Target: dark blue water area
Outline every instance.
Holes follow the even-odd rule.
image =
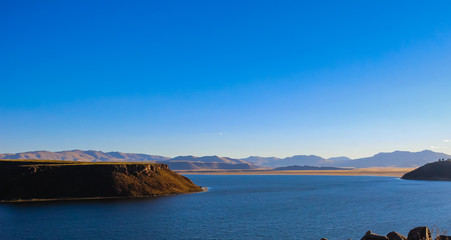
[[[209,187],[209,192],[145,199],[131,199],[0,204],[0,239],[288,239],[319,240],[322,236],[332,240],[353,239],[360,239],[367,230],[382,234],[395,230],[406,235],[411,228],[422,225],[431,226],[435,225],[444,230],[451,231],[451,182],[408,181],[390,177],[332,176],[222,176],[188,175],[198,185]]]

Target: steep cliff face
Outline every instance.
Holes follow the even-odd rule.
[[[95,198],[114,197],[140,197],[160,195],[196,192],[202,191],[202,188],[196,185],[189,179],[170,170],[167,165],[163,164],[143,163],[86,163],[54,161],[2,160],[0,163],[0,200],[7,201],[41,199]]]

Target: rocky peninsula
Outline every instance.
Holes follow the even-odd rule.
[[[429,163],[410,172],[409,172],[402,176],[402,179],[415,180],[420,180],[443,181],[451,181],[451,159],[446,160],[442,159],[440,160],[435,162]]]
[[[146,163],[101,163],[41,160],[0,160],[0,201],[28,201],[72,199],[116,198],[125,197],[145,197],[197,192],[201,192],[202,188],[196,185],[189,179],[170,170],[166,164]]]

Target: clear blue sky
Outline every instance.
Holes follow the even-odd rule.
[[[106,151],[137,152],[170,156],[183,155],[217,155],[239,157],[254,155],[283,157],[298,154],[315,154],[326,157],[345,155],[352,157],[369,156],[381,151],[429,149],[447,153],[451,151],[451,117],[451,1],[141,1],[0,1],[0,152],[16,152],[38,150],[92,149]]]

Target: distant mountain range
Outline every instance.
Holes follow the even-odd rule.
[[[340,163],[340,166],[345,167],[353,167],[357,168],[372,167],[418,167],[428,163],[436,161],[439,159],[447,159],[451,157],[451,156],[443,153],[434,152],[429,150],[426,150],[419,152],[397,151],[389,153],[378,153],[371,157],[357,159]]]
[[[69,151],[52,152],[48,151],[36,151],[8,154],[0,154],[0,159],[34,159],[57,160],[79,161],[92,162],[150,162],[165,163],[173,170],[184,170],[207,169],[249,169],[258,168],[255,164],[247,162],[243,160],[224,157],[212,156],[205,156],[201,157],[191,156],[180,156],[173,158],[155,155],[140,154],[132,153],[110,152],[106,152],[90,150],[86,151],[78,150],[73,150]]]
[[[267,157],[269,158],[254,156],[242,159],[243,160],[260,165],[266,167],[282,167],[296,165],[319,166],[330,166],[333,162],[318,156],[312,155],[297,155],[285,158]]]
[[[49,151],[35,151],[19,153],[7,154],[0,154],[0,159],[34,159],[57,160],[84,161],[90,162],[119,161],[135,162],[146,161],[160,161],[170,159],[166,157],[154,155],[140,154],[131,153],[111,152],[94,151],[92,150],[85,151],[79,150],[72,150],[70,151],[51,152]]]
[[[261,167],[270,168],[286,167],[296,165],[301,166],[324,167],[352,167],[356,168],[379,167],[416,167],[441,159],[451,158],[451,155],[427,150],[419,152],[398,151],[387,153],[379,153],[371,157],[355,159],[351,159],[347,157],[336,157],[328,159],[313,155],[297,155],[285,158],[252,156],[247,158],[239,159],[215,156],[205,156],[201,157],[191,156],[180,156],[173,158],[163,156],[142,154],[114,152],[72,150],[70,151],[51,152],[49,151],[38,151],[7,154],[0,154],[0,159],[36,159],[59,160],[84,161],[95,162],[113,162],[117,161],[134,162],[156,162],[168,164],[170,168],[175,170],[214,169],[252,169]]]
[[[371,157],[355,159],[351,159],[347,157],[338,157],[326,159],[315,155],[296,155],[291,157],[283,158],[267,157],[269,158],[254,156],[242,159],[249,162],[257,164],[264,167],[283,167],[295,165],[303,165],[323,167],[352,167],[357,168],[380,167],[416,167],[444,158],[446,159],[451,157],[451,155],[435,152],[428,150],[418,152],[400,151],[396,151],[388,153],[378,153]]]
[[[259,167],[253,163],[248,162],[243,160],[230,158],[227,157],[209,156],[198,157],[194,156],[179,156],[177,157],[163,161],[159,161],[159,163],[164,163],[169,165],[170,169],[175,170],[184,170],[207,169],[251,169]]]

